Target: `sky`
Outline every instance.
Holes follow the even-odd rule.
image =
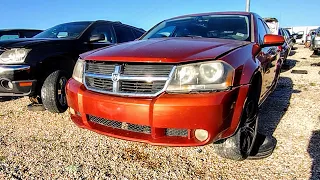
[[[23,28],[46,29],[65,22],[88,20],[105,20],[118,21],[148,30],[160,21],[176,16],[195,13],[223,11],[245,11],[246,0],[154,0],[0,0],[0,29],[17,28]],[[284,27],[301,26],[320,26],[319,18],[313,18],[318,16],[318,12],[320,5],[318,0],[302,0],[298,1],[288,0],[251,0],[251,6],[250,11],[254,12],[263,17],[275,17],[279,20],[280,26]]]

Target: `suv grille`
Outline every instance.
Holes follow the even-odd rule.
[[[84,79],[85,81],[85,86],[90,90],[103,93],[119,95],[136,96],[155,96],[161,93],[164,89],[170,77],[171,73],[174,69],[174,65],[152,64],[121,64],[101,62],[97,62],[87,61],[86,64]]]
[[[95,123],[103,125],[109,127],[117,129],[121,129],[134,132],[142,133],[147,134],[151,134],[151,128],[148,126],[134,124],[122,122],[115,121],[102,118],[96,117],[97,116],[88,115],[88,120]]]

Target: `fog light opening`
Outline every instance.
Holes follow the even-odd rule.
[[[200,141],[204,141],[208,139],[209,136],[208,131],[202,129],[199,129],[195,130],[195,135],[196,139]]]
[[[12,90],[13,89],[13,85],[12,82],[6,79],[2,79],[0,82],[0,84],[4,89],[8,90]]]

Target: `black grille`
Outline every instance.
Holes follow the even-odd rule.
[[[187,137],[188,135],[188,130],[186,129],[177,129],[167,128],[165,132],[166,136],[174,136]]]
[[[87,62],[86,65],[86,72],[90,73],[99,74],[103,74],[110,75],[114,72],[115,64],[109,64],[102,62]]]
[[[161,90],[162,90],[165,85],[166,82],[162,81],[147,82],[139,81],[121,81],[120,90],[120,92],[127,93],[142,93],[140,94],[147,93],[155,93]]]
[[[148,126],[134,124],[122,122],[115,121],[102,118],[96,117],[97,116],[88,115],[88,120],[95,123],[103,125],[109,127],[119,129],[121,129],[134,132],[142,133],[147,134],[151,134],[151,128]]]
[[[112,80],[105,79],[99,78],[95,78],[86,76],[85,79],[86,77],[86,83],[88,87],[96,89],[102,91],[112,91],[112,88],[113,84]]]
[[[171,65],[163,65],[157,64],[159,65],[130,65],[128,64],[124,66],[123,74],[125,75],[136,76],[154,76],[161,77],[161,76],[165,77],[169,76],[173,66]]]

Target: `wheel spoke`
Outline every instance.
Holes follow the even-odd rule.
[[[66,105],[66,99],[65,90],[65,86],[67,81],[65,77],[61,77],[58,84],[58,100],[61,106],[62,104],[62,106]]]

